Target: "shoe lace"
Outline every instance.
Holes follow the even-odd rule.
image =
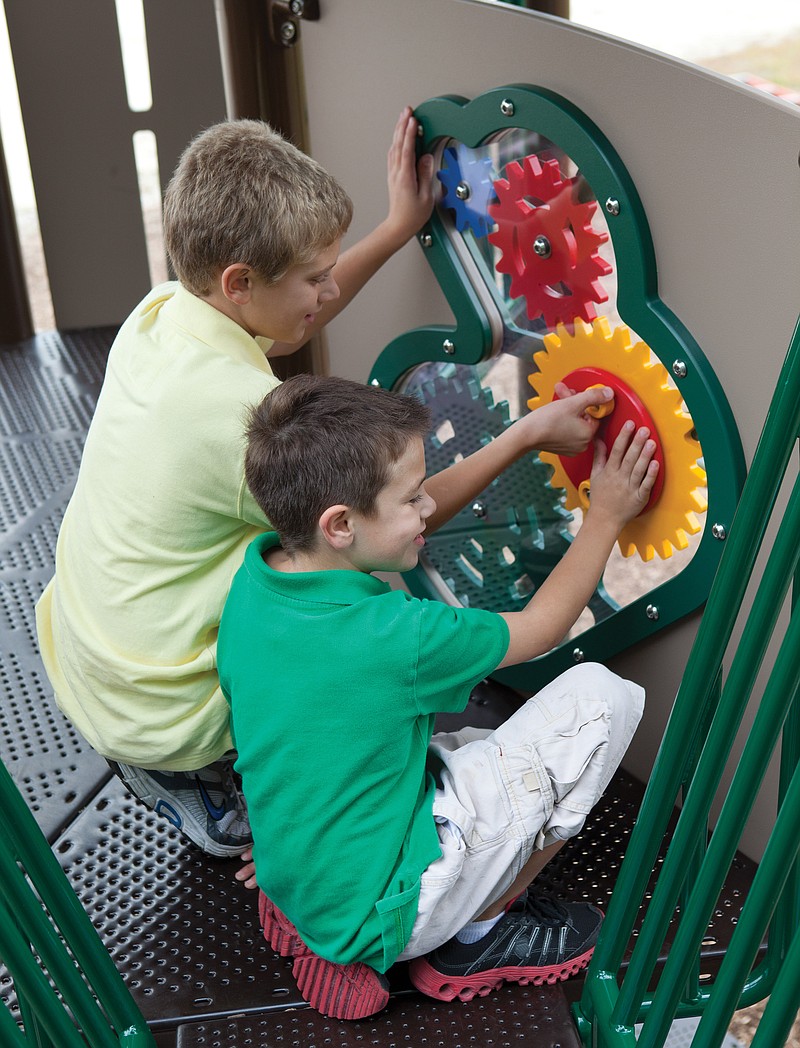
[[[526,914],[533,918],[538,923],[553,926],[553,927],[563,925],[569,918],[568,911],[556,900],[548,896],[529,893],[520,900]]]

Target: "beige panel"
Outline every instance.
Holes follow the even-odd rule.
[[[153,113],[142,115],[145,125],[157,134],[162,185],[166,186],[181,154],[191,138],[210,125],[226,118],[226,109],[217,23],[213,0],[168,0],[144,0],[153,95]]]
[[[199,129],[225,116],[224,100],[213,3],[184,0],[148,4],[151,58],[154,68],[154,108],[151,114],[133,114],[128,110],[114,0],[84,0],[78,5],[52,0],[19,0],[5,5],[58,328],[119,323],[150,284],[132,143],[133,131],[149,128],[162,138],[162,172],[170,174],[182,145]]]
[[[800,109],[699,68],[550,17],[471,0],[337,0],[324,4],[321,21],[302,26],[312,153],[342,179],[357,204],[352,236],[359,236],[381,219],[385,205],[385,151],[396,114],[404,103],[416,105],[437,94],[475,95],[504,83],[533,83],[557,91],[579,106],[609,137],[633,177],[649,217],[659,266],[661,297],[692,331],[718,374],[732,406],[750,460],[800,307],[800,169]],[[448,323],[450,314],[418,247],[411,242],[329,329],[332,370],[363,381],[379,351],[398,333],[428,323]],[[614,661],[616,670],[642,681],[648,689],[648,711],[627,763],[631,770],[646,778],[694,636],[694,621],[684,621]],[[760,852],[773,810],[762,806],[747,845],[754,854]]]

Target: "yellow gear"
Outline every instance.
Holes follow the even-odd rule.
[[[599,317],[592,325],[576,318],[573,334],[562,324],[544,338],[544,348],[533,355],[539,370],[528,378],[537,395],[528,401],[528,408],[534,409],[555,399],[555,384],[579,368],[601,368],[626,383],[643,404],[653,421],[665,460],[662,490],[657,500],[624,528],[618,540],[621,553],[628,558],[635,550],[645,562],[657,555],[664,559],[689,545],[689,535],[698,533],[703,528],[697,514],[707,510],[705,493],[706,475],[698,460],[703,453],[694,432],[692,417],[686,412],[680,393],[670,381],[665,367],[655,359],[645,342],[632,343],[630,330],[623,325],[611,330],[607,317]],[[552,486],[565,489],[568,510],[588,503],[588,477],[576,488],[556,455],[542,452],[539,459],[553,466]]]

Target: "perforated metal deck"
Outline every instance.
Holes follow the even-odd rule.
[[[446,1005],[420,997],[409,985],[404,965],[390,971],[392,998],[386,1013],[363,1023],[341,1024],[318,1015],[304,1006],[292,979],[290,962],[277,958],[259,935],[253,894],[233,880],[237,863],[210,860],[173,835],[169,827],[130,799],[122,785],[56,709],[35,644],[34,602],[52,574],[57,530],[78,469],[80,454],[114,331],[102,331],[46,335],[0,351],[0,454],[4,468],[0,493],[0,755],[23,793],[162,1048],[205,1046],[325,1046],[380,1045],[575,1048],[578,1043],[561,987],[508,987],[484,1000]],[[624,773],[617,777],[580,838],[570,843],[542,875],[543,882],[567,897],[584,898],[605,907],[638,807],[642,787]],[[706,966],[711,973],[732,931],[752,875],[752,864],[740,859],[707,938]],[[475,691],[465,720],[475,724],[497,724],[514,708],[514,694],[488,683]],[[13,986],[0,968],[0,995],[14,1007]]]

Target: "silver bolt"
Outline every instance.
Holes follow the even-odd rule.
[[[427,249],[431,247],[433,243],[433,239],[430,233],[422,233],[419,238],[420,245],[425,249]]]
[[[533,250],[536,255],[543,259],[549,258],[551,254],[551,245],[547,237],[540,235],[535,238],[533,245]]]
[[[725,540],[727,536],[727,532],[725,526],[720,523],[713,523],[711,530],[713,537],[721,541]]]
[[[484,502],[477,500],[472,505],[472,511],[475,517],[479,519],[484,519],[487,515],[487,508]]]
[[[582,649],[576,647],[573,651],[572,655],[574,662],[579,663],[583,662],[585,659],[585,655]]]
[[[681,360],[675,360],[672,365],[672,373],[678,378],[682,378],[686,377],[688,370],[685,362]]]
[[[610,197],[606,200],[605,207],[607,213],[613,216],[619,216],[621,208],[619,200],[618,199]]]
[[[305,5],[305,0],[289,0],[289,9],[292,15],[299,17],[303,16]]]
[[[456,187],[455,194],[458,199],[463,201],[469,199],[470,195],[470,187],[466,182],[462,182]]]
[[[381,388],[381,384],[379,380],[377,378],[373,378],[370,382],[370,385],[377,388]]]
[[[515,107],[513,102],[509,99],[504,99],[500,104],[500,110],[502,114],[507,117],[513,116],[515,112]]]
[[[646,616],[651,620],[655,621],[659,619],[659,611],[658,607],[652,604],[648,604],[646,608]]]
[[[456,347],[454,343],[449,339],[445,339],[443,342],[442,347],[445,354],[450,355],[454,355]]]
[[[291,46],[296,42],[297,34],[297,26],[292,22],[287,20],[281,23],[279,32],[281,41],[284,46]]]

